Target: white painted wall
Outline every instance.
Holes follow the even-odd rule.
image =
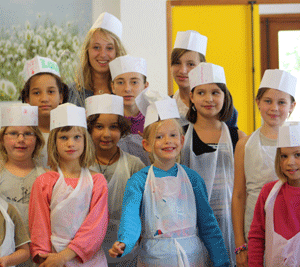
[[[260,4],[259,7],[259,14],[287,14],[296,13],[300,13],[300,4]]]

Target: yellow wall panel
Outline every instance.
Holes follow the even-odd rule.
[[[251,24],[251,5],[203,5],[201,6],[172,6],[172,39],[174,45],[177,31],[195,30],[208,37],[208,43],[206,57],[207,61],[224,67],[228,88],[232,94],[234,100],[234,104],[239,113],[238,122],[239,128],[249,134],[254,130],[253,116],[252,75],[252,47]],[[258,88],[260,81],[260,64],[259,21],[258,6],[254,4],[255,53],[255,88]],[[174,82],[174,91],[179,90]],[[258,124],[259,116],[256,116]]]

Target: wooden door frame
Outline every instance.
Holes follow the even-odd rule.
[[[178,6],[201,5],[239,5],[262,4],[291,4],[300,3],[300,0],[259,0],[255,1],[239,0],[167,0],[166,3],[167,37],[167,61],[168,71],[167,69],[168,77],[168,94],[171,95],[173,94],[173,81],[171,71],[171,63],[170,61],[172,49],[172,6]]]
[[[261,41],[261,76],[266,69],[275,68],[279,68],[278,63],[278,54],[271,51],[278,51],[278,32],[276,28],[279,28],[283,30],[293,30],[293,23],[297,22],[298,26],[300,22],[300,14],[274,14],[270,15],[260,15]],[[270,32],[270,23],[278,24],[273,26],[274,31]],[[294,28],[299,30],[299,26]],[[270,54],[273,54],[273,57],[271,58]],[[274,40],[271,43],[270,40]]]

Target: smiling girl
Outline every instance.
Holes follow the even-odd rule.
[[[111,257],[124,256],[132,250],[135,244],[141,236],[140,246],[138,252],[138,266],[149,267],[159,266],[163,267],[184,266],[201,266],[200,237],[205,243],[213,260],[215,266],[229,266],[229,263],[223,239],[216,220],[208,203],[206,188],[203,179],[194,171],[178,163],[184,140],[182,129],[179,123],[175,118],[179,118],[178,108],[174,99],[167,98],[153,103],[147,109],[143,143],[144,148],[149,154],[152,164],[135,174],[128,180],[124,195],[121,222],[117,241],[109,251]]]
[[[183,149],[182,160],[185,165],[198,172],[200,176],[204,179],[208,193],[208,199],[216,217],[223,235],[232,266],[235,264],[233,237],[234,239],[231,218],[231,200],[234,176],[233,159],[233,153],[237,140],[246,135],[234,127],[228,127],[224,122],[231,116],[233,109],[232,97],[226,86],[226,82],[224,70],[222,67],[209,63],[200,63],[197,67],[190,71],[189,75],[189,79],[191,87],[190,98],[190,107],[186,118],[191,122],[186,128],[185,143]],[[206,266],[210,265],[208,259]]]
[[[116,17],[106,12],[100,14],[100,15],[87,34],[81,52],[81,65],[79,69],[74,83],[70,85],[69,100],[68,102],[73,103],[80,106],[84,106],[86,97],[105,93],[112,94],[111,85],[111,78],[109,66],[109,62],[120,56],[126,55],[126,51],[121,42],[122,34],[122,24]]]
[[[57,266],[107,266],[106,258],[101,246],[106,232],[108,220],[107,195],[107,184],[104,176],[87,169],[95,162],[95,153],[93,144],[86,127],[85,109],[70,104],[64,104],[51,111],[51,130],[48,142],[49,163],[52,170],[38,177],[33,186],[30,199],[29,214],[29,225],[31,237],[30,249],[34,261],[42,267]]]
[[[284,71],[276,69],[277,70],[266,70],[262,79],[256,98],[256,102],[260,111],[263,122],[262,126],[248,137],[241,140],[237,143],[235,155],[235,167],[234,188],[232,200],[232,214],[235,238],[237,266],[247,266],[247,239],[249,230],[253,217],[255,205],[260,191],[264,184],[277,179],[275,173],[274,162],[279,128],[285,121],[294,108],[296,104],[294,100],[297,78]]]
[[[300,211],[299,207],[300,187],[300,127],[299,123],[291,123],[279,128],[278,141],[278,146],[275,159],[275,169],[279,181],[270,182],[263,187],[259,195],[255,208],[254,215],[249,234],[249,250],[248,254],[249,262],[249,266],[263,266],[265,261],[265,266],[300,266],[300,260],[299,246],[300,240]]]

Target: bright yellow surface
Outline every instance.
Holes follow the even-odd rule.
[[[252,77],[252,61],[251,28],[251,5],[204,5],[202,6],[174,6],[172,9],[172,39],[174,45],[177,31],[195,30],[208,37],[208,42],[206,56],[207,61],[224,67],[226,78],[228,88],[232,94],[235,106],[239,113],[238,120],[238,127],[248,135],[254,130],[253,114]],[[255,55],[255,87],[257,92],[260,81],[260,36],[259,32],[260,28],[259,22],[258,5],[254,5]],[[256,114],[256,128],[260,127],[260,115]],[[174,81],[174,92],[179,89]]]

